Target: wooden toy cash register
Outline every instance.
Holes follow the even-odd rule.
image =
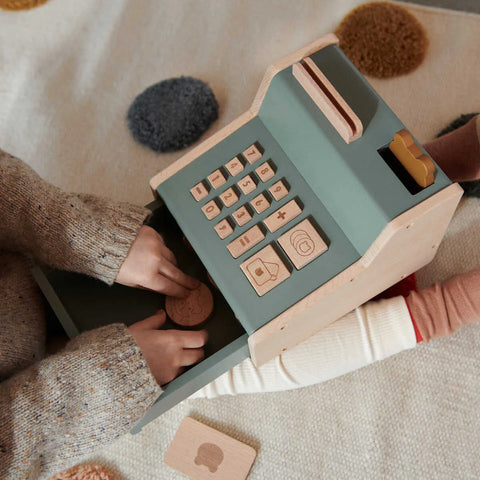
[[[160,231],[185,271],[207,282],[207,271],[216,284],[214,314],[206,327],[210,336],[205,359],[171,382],[137,428],[142,426],[248,356],[259,366],[305,339],[432,260],[464,190],[452,182],[417,144],[405,127],[340,50],[336,36],[330,33],[269,67],[251,109],[150,180],[157,199],[151,224]],[[77,274],[36,271],[38,281],[70,336],[106,322],[113,304],[120,314],[115,319],[129,323],[145,318],[163,305],[161,295],[117,286],[111,288]],[[185,237],[194,249],[190,251],[181,240]]]

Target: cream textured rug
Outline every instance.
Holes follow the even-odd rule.
[[[268,64],[335,28],[342,17],[361,1],[345,0],[341,2],[246,0],[241,2],[153,0],[102,2],[94,0],[51,0],[41,7],[27,12],[0,12],[0,146],[25,160],[47,179],[65,189],[101,194],[142,204],[152,200],[147,180],[182,154],[158,155],[134,143],[126,127],[125,114],[133,98],[148,85],[172,76],[191,75],[207,81],[217,96],[222,111],[208,136],[248,109]],[[162,458],[181,420],[188,414],[255,447],[259,452],[249,479],[424,479],[479,478],[478,446],[480,441],[480,327],[471,327],[448,339],[415,349],[373,366],[320,385],[295,391],[183,402],[133,436],[127,435],[93,458],[112,467],[120,477],[129,480],[178,479],[183,477],[163,464]],[[480,73],[480,16],[405,4],[426,27],[431,43],[426,60],[418,70],[406,76],[388,80],[372,80],[372,84],[422,143],[461,113],[480,111],[478,84]],[[463,200],[441,247],[448,260],[435,260],[418,274],[420,287],[446,278],[451,271],[468,270],[480,264],[478,245],[480,239],[478,199]],[[461,252],[472,252],[472,265],[455,260]]]

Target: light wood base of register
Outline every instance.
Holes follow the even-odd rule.
[[[449,186],[392,220],[380,234],[362,258],[251,335],[248,341],[252,362],[259,366],[308,338],[324,327],[366,302],[378,294],[430,262],[433,258],[463,194],[463,189],[456,183]],[[410,252],[409,256],[405,257],[405,252]]]

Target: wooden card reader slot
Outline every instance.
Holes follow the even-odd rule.
[[[292,66],[292,71],[294,76],[314,102],[318,106],[346,143],[350,143],[361,137],[363,132],[363,126],[359,118],[353,111],[327,78],[316,65],[311,58],[307,57]]]

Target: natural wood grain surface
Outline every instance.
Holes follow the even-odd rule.
[[[168,315],[176,324],[186,327],[190,327],[198,325],[204,322],[211,315],[214,306],[214,302],[212,294],[209,288],[202,282],[199,287],[190,291],[189,296],[183,298],[167,296],[165,300],[165,308]]]
[[[363,132],[363,127],[361,121],[314,62],[311,58],[306,58],[292,66],[292,71],[294,76],[314,102],[334,127],[346,143],[350,143],[361,137]]]
[[[164,463],[195,480],[245,480],[256,458],[256,452],[252,447],[195,420],[188,416],[182,422],[164,457]]]
[[[391,221],[380,234],[362,258],[251,335],[248,340],[252,361],[259,366],[309,337],[326,325],[339,318],[420,268],[432,260],[448,226],[463,192],[460,186],[456,182]]]

